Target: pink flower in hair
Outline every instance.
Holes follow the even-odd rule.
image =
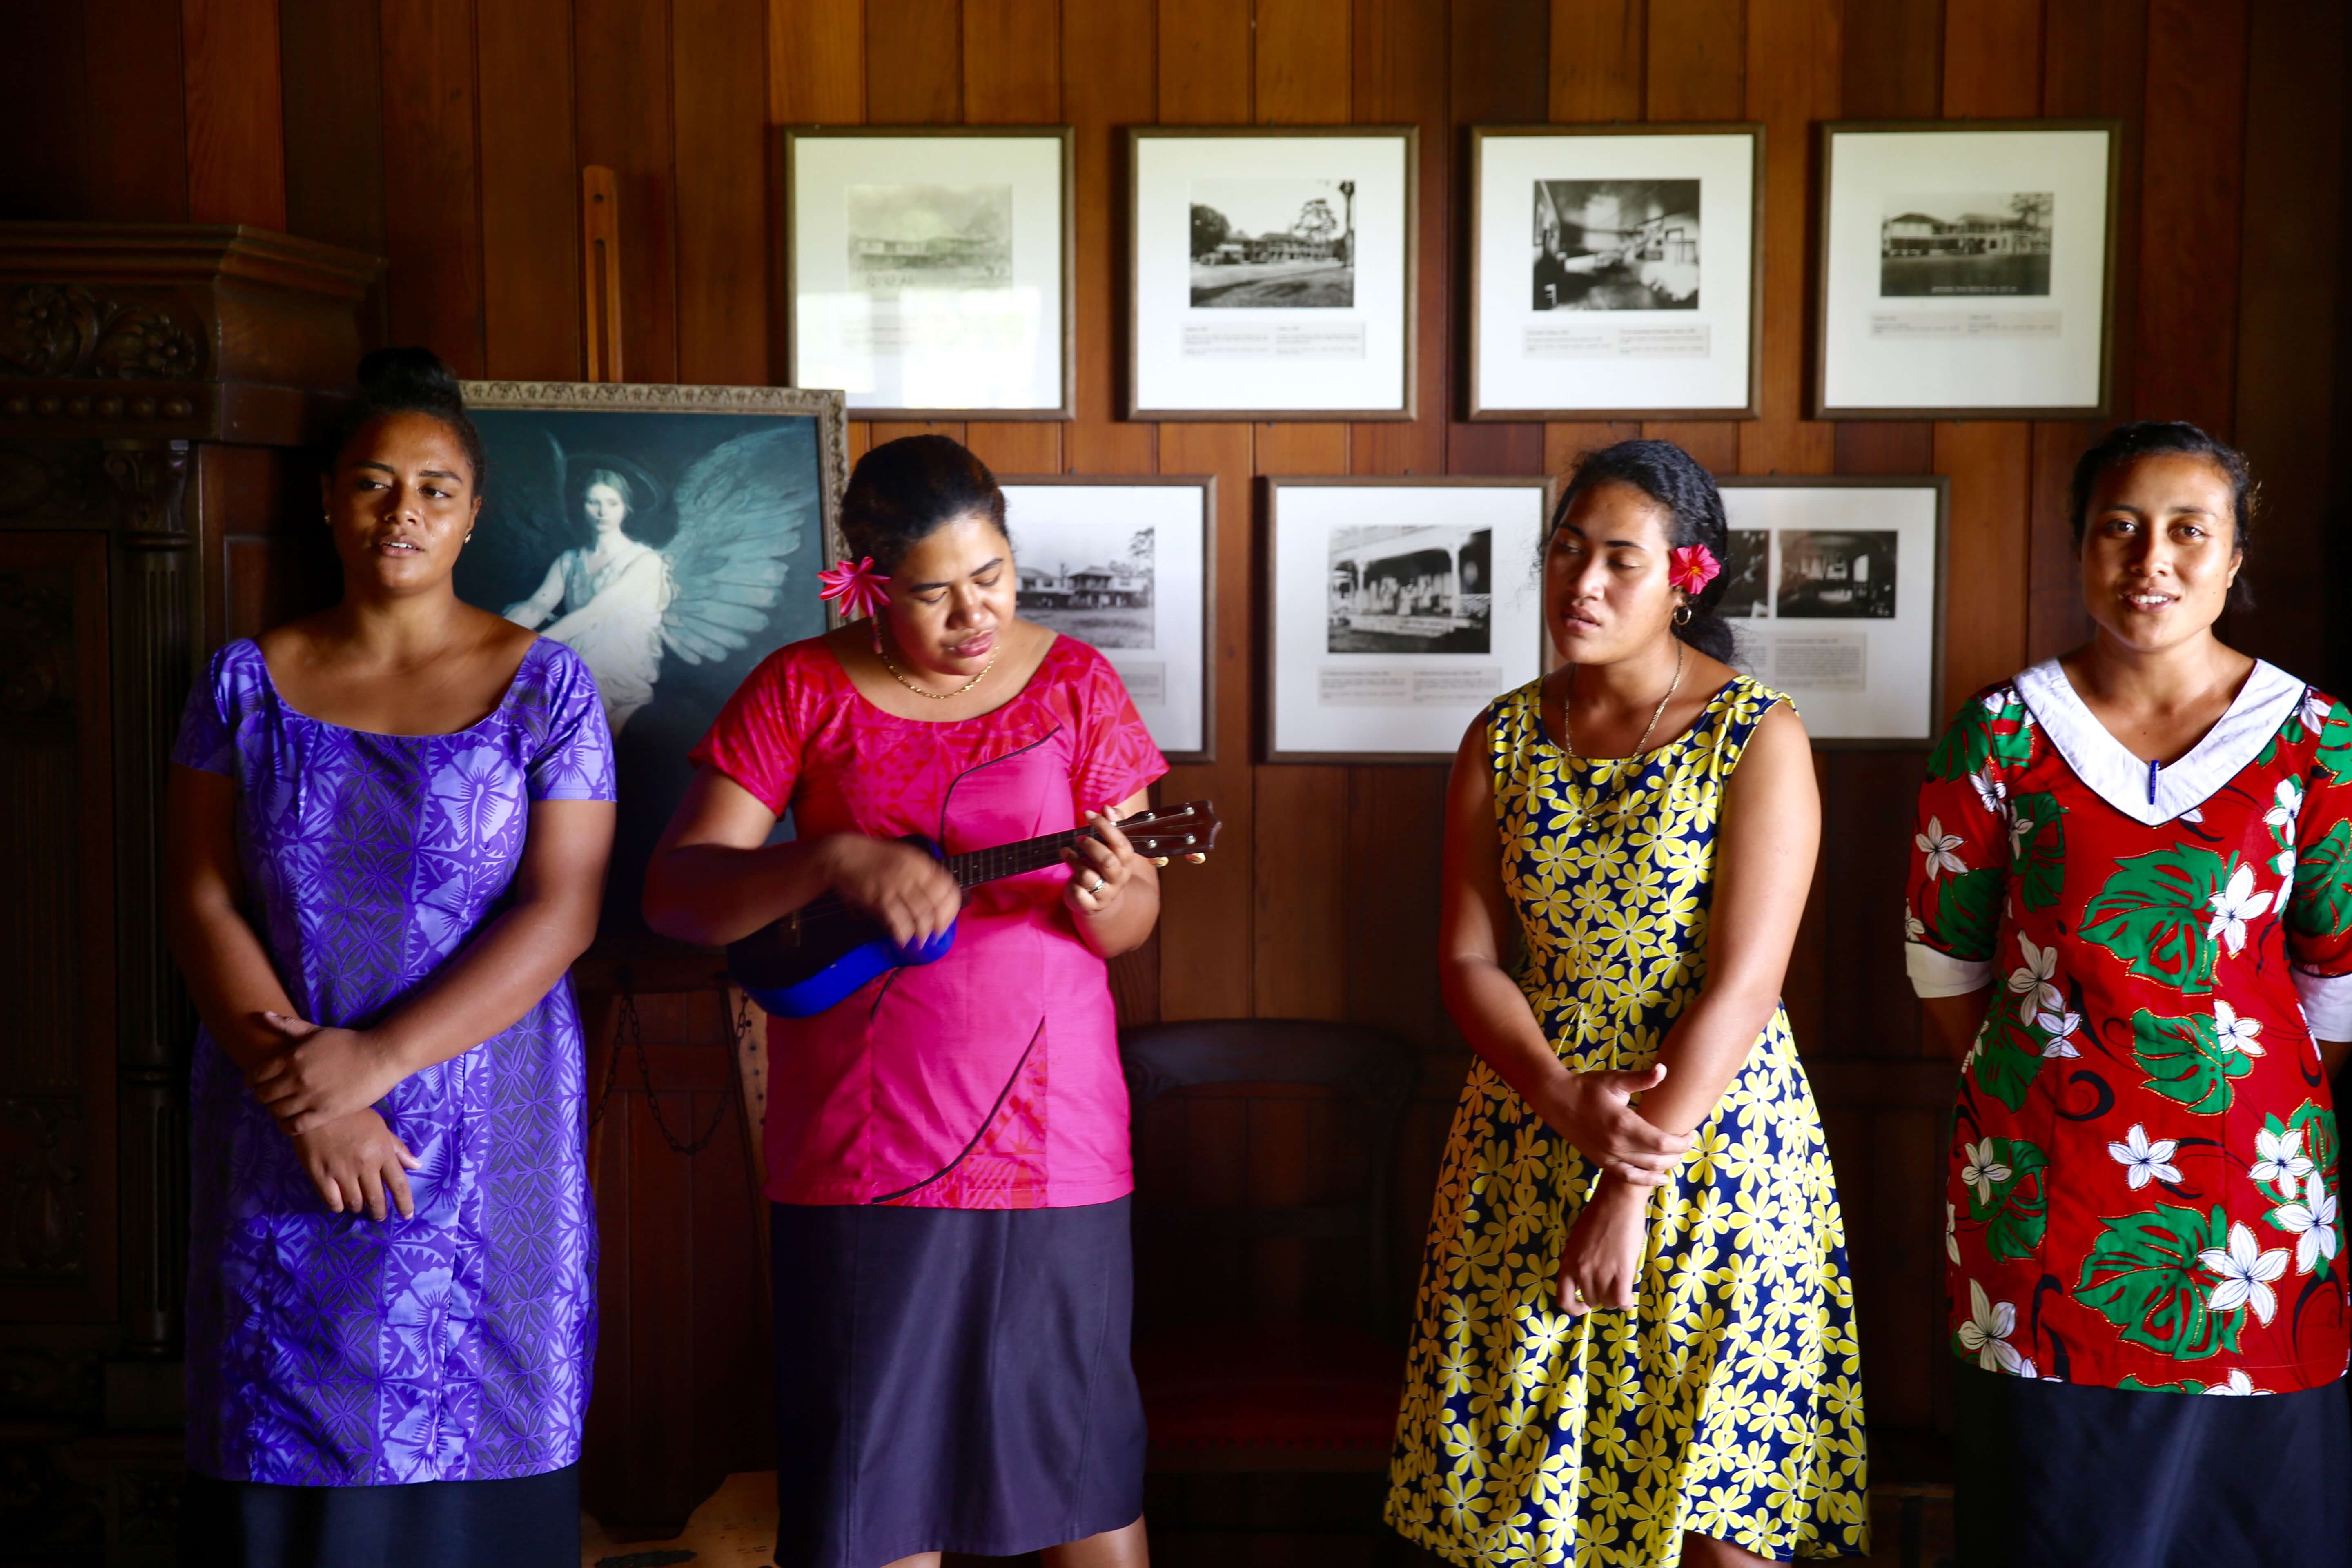
[[[845,563],[818,573],[821,600],[839,602],[845,614],[872,616],[887,604],[885,586],[889,577],[874,570],[874,562],[869,555],[854,565]]]
[[[1695,596],[1721,572],[1721,564],[1704,543],[1675,548],[1670,556],[1669,583],[1673,586]]]

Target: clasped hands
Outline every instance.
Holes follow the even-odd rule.
[[[1663,1082],[1668,1069],[1663,1063],[1637,1071],[1570,1072],[1558,1080],[1536,1108],[1543,1119],[1603,1173],[1563,1238],[1558,1280],[1559,1310],[1577,1317],[1594,1308],[1633,1308],[1646,1252],[1648,1200],[1652,1189],[1669,1181],[1674,1167],[1693,1144],[1693,1136],[1670,1132],[1643,1119],[1632,1102],[1633,1097]]]
[[[383,1042],[364,1032],[324,1026],[299,1018],[265,1011],[259,1019],[276,1038],[271,1053],[247,1071],[247,1080],[256,1097],[289,1136],[299,1160],[331,1213],[362,1212],[380,1221],[395,1206],[403,1217],[413,1217],[414,1203],[406,1174],[420,1163],[372,1107],[409,1074]]]

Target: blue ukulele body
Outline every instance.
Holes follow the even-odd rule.
[[[919,943],[900,945],[882,922],[830,890],[804,907],[727,946],[728,973],[754,1002],[772,1016],[798,1018],[814,1016],[841,1004],[878,977],[897,969],[936,963],[952,949],[955,925]],[[1098,837],[1091,826],[952,856],[921,835],[901,839],[941,862],[961,889],[1058,864],[1062,852],[1082,838]],[[1205,858],[1220,826],[1209,803],[1194,801],[1177,807],[1140,812],[1118,824],[1136,853],[1160,859],[1181,854],[1196,861]]]

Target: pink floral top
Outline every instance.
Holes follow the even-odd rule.
[[[1111,1201],[1131,1191],[1128,1105],[1105,962],[1085,945],[1059,896],[1070,873],[1060,865],[971,889],[950,953],[935,963],[890,972],[821,1016],[772,1021],[764,1148],[770,1199],[804,1205],[873,1203],[963,1209],[1070,1206]],[[943,723],[888,714],[858,692],[831,649],[819,638],[791,644],[762,661],[733,696],[692,758],[747,789],[805,838],[846,831],[884,839],[920,833],[952,855],[1076,827],[1084,811],[1123,802],[1167,770],[1113,668],[1091,647],[1061,637],[1013,700],[985,715]]]
[[[2315,1041],[2352,1038],[2352,713],[2271,665],[2258,664],[2229,711],[2185,757],[2153,769],[2106,731],[2053,660],[1972,697],[1943,735],[1920,793],[1906,913],[1910,976],[1923,996],[1990,991],[1989,1013],[1961,1073],[1945,1197],[1952,1352],[1988,1371],[2108,1387],[2220,1394],[2306,1390],[2342,1376],[2352,1340],[2338,1206],[2338,1141],[2334,1105]]]

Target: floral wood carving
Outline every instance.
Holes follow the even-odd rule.
[[[0,339],[0,374],[26,378],[104,379],[184,381],[204,375],[204,342],[195,330],[164,307],[104,300],[84,288],[35,282],[18,287],[10,300]]]

